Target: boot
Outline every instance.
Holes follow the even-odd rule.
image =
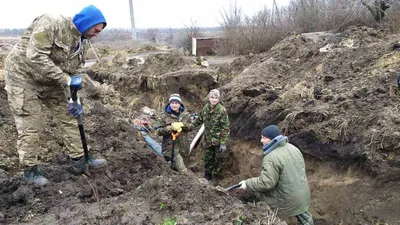
[[[79,157],[81,158],[77,158],[73,159],[74,162],[72,168],[73,173],[78,174],[83,174],[85,171],[85,158],[83,157]],[[105,165],[107,161],[104,159],[96,159],[90,156],[89,155],[88,166],[88,167],[92,169],[96,169],[101,167]]]
[[[43,176],[40,168],[37,165],[26,169],[23,173],[23,177],[26,181],[31,182],[37,185],[39,185],[41,186],[49,183],[48,179]]]
[[[205,172],[204,176],[205,180],[206,178],[209,182],[212,178],[212,174],[207,172]]]

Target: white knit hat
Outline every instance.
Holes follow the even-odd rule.
[[[182,104],[182,102],[179,94],[172,94],[171,96],[170,94],[169,103],[173,102],[177,102],[181,104]]]
[[[211,97],[212,96],[218,98],[220,98],[220,91],[216,89],[214,89],[210,91],[209,96]]]

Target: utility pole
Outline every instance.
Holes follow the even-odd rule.
[[[131,21],[131,28],[132,36],[132,40],[137,40],[136,28],[135,26],[134,13],[132,0],[129,0],[130,15]]]

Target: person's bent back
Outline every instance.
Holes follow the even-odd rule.
[[[298,148],[288,142],[288,138],[280,133],[279,128],[273,124],[263,129],[261,136],[261,141],[263,144],[263,153],[262,170],[259,177],[251,178],[240,182],[240,188],[252,191],[259,192],[261,200],[267,203],[272,209],[277,210],[278,216],[285,217],[296,216],[301,225],[313,225],[312,215],[308,212],[310,204],[310,191],[306,175],[305,164],[302,154]]]

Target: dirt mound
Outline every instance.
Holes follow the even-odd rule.
[[[129,118],[138,95],[133,93],[129,95],[121,95],[114,87],[122,89],[117,80],[111,80],[115,86],[108,82],[96,83],[85,77],[85,88],[79,93],[83,100],[85,107],[84,125],[89,148],[93,154],[107,159],[109,166],[95,171],[90,171],[90,175],[77,176],[69,173],[71,161],[64,154],[60,133],[49,112],[45,107],[43,114],[48,116],[47,127],[40,138],[40,142],[47,152],[42,160],[47,163],[43,170],[46,177],[51,181],[50,185],[39,187],[27,183],[18,175],[18,158],[15,147],[16,133],[7,102],[7,96],[4,89],[4,82],[0,82],[0,101],[4,107],[0,109],[1,121],[1,131],[2,163],[0,169],[0,216],[0,221],[9,224],[27,223],[32,224],[81,224],[85,223],[120,224],[153,224],[176,221],[180,224],[218,224],[246,222],[264,224],[287,224],[276,219],[266,204],[243,203],[222,189],[214,187],[206,181],[200,180],[192,174],[182,175],[172,171],[164,160],[147,147],[139,133],[131,124]],[[172,69],[154,69],[166,73],[158,75],[162,78],[157,85],[167,87],[162,90],[153,90],[159,93],[173,90],[179,92],[186,91],[186,95],[198,99],[207,94],[209,88],[216,85],[214,78],[214,71],[209,70],[175,71],[182,63],[179,59],[175,63],[162,56],[157,56],[163,65],[173,65]],[[111,71],[112,76],[115,76],[114,67],[126,65],[125,55],[114,57],[109,67],[100,67],[104,71]],[[123,71],[129,71],[129,66],[121,72],[121,82],[133,75]],[[151,98],[146,102],[152,102],[151,93],[140,95],[140,99]],[[190,86],[192,80],[201,85]],[[150,67],[145,67],[148,73]],[[94,74],[93,78],[99,78]]]
[[[275,123],[280,125],[293,142],[299,146],[303,151],[322,159],[336,158],[353,163],[360,162],[369,167],[381,176],[393,179],[400,179],[400,170],[395,166],[399,159],[395,149],[400,138],[397,128],[399,112],[397,108],[398,96],[394,94],[396,77],[394,71],[397,67],[399,53],[391,49],[386,36],[370,28],[356,27],[347,31],[346,35],[338,35],[326,40],[315,42],[297,35],[289,36],[264,55],[264,60],[259,64],[253,64],[231,82],[222,88],[232,116],[232,133],[234,137],[241,137],[247,140],[257,137],[259,132],[266,124]],[[334,42],[328,52],[321,52],[320,49]]]
[[[272,48],[269,52],[259,55],[258,63],[253,63],[229,83],[220,88],[231,118],[231,129],[233,156],[231,165],[245,164],[253,165],[260,162],[252,160],[252,143],[258,140],[261,129],[269,124],[278,124],[290,141],[300,148],[303,152],[322,160],[321,165],[332,167],[339,171],[352,165],[348,171],[344,171],[338,180],[329,179],[332,173],[317,172],[319,167],[311,166],[309,174],[312,179],[313,202],[312,211],[315,217],[332,224],[341,222],[336,216],[338,211],[348,224],[366,221],[370,223],[384,221],[390,224],[397,224],[400,219],[387,210],[391,205],[400,203],[400,199],[396,197],[379,201],[386,202],[373,207],[383,213],[374,220],[373,213],[364,211],[366,198],[374,198],[372,192],[378,190],[383,193],[395,192],[394,183],[385,185],[380,182],[398,182],[400,178],[398,144],[400,138],[398,128],[399,121],[397,75],[395,71],[399,69],[399,52],[391,47],[392,43],[397,42],[398,37],[389,35],[383,31],[364,27],[353,27],[345,32],[314,41],[298,34],[290,35]],[[338,196],[328,191],[333,186],[346,194],[340,196],[354,203],[343,209],[338,202]],[[237,180],[248,174],[257,175],[260,170],[252,166],[246,171],[240,166],[235,166],[240,172],[231,174]],[[350,195],[350,191],[370,193],[372,196],[358,194]],[[245,142],[248,146],[248,155],[241,153]],[[370,179],[370,175],[379,181],[371,180],[365,183],[358,180]],[[370,174],[350,172],[362,170]],[[339,179],[352,181],[347,183]],[[332,166],[326,162],[333,162]],[[354,211],[361,212],[354,215]]]
[[[172,51],[173,49],[172,47],[167,45],[148,44],[133,50],[130,50],[130,53],[135,53],[152,52],[162,51],[167,52]]]
[[[0,82],[3,81],[4,81],[4,71],[3,69],[4,65],[4,61],[7,55],[0,52]]]
[[[48,157],[50,164],[44,167],[44,175],[49,178],[52,184],[42,187],[37,187],[26,183],[18,176],[12,176],[15,171],[6,172],[0,169],[0,196],[2,200],[0,204],[1,221],[10,224],[17,224],[24,222],[31,224],[81,224],[85,223],[120,224],[145,224],[158,224],[162,221],[177,221],[181,224],[217,224],[234,223],[238,221],[258,222],[260,224],[286,224],[281,222],[267,222],[274,219],[272,213],[266,205],[260,204],[244,204],[221,189],[216,188],[190,174],[182,175],[172,171],[164,160],[146,147],[144,143],[138,135],[138,131],[121,116],[126,112],[116,112],[115,108],[107,108],[100,101],[92,100],[85,116],[85,128],[91,152],[106,158],[108,162],[108,167],[94,171],[89,175],[76,176],[68,172],[71,161],[61,153],[62,146],[58,145],[58,151],[48,150],[53,155]],[[57,132],[50,132],[48,140],[57,140]],[[56,124],[53,129],[57,130]]]
[[[95,80],[101,83],[105,83],[114,84],[118,87],[117,82],[124,78],[119,77],[130,77],[151,76],[156,77],[160,76],[165,73],[177,71],[183,68],[187,62],[183,58],[178,55],[167,53],[150,54],[147,58],[143,64],[135,63],[132,59],[128,57],[127,53],[123,52],[118,52],[111,60],[103,59],[101,62],[97,63],[90,68],[92,76]]]
[[[186,63],[184,59],[180,56],[176,54],[164,53],[160,53],[158,54],[153,54],[148,57],[144,63],[142,72],[146,74],[153,75],[160,75],[165,73],[172,72],[182,69],[183,67]]]
[[[118,54],[110,61],[106,61],[96,64],[89,69],[88,73],[92,79],[106,85],[111,85],[119,92],[123,93],[129,103],[129,107],[139,109],[145,106],[162,110],[168,99],[170,93],[179,93],[184,100],[186,107],[193,110],[200,108],[203,104],[203,99],[208,93],[212,89],[217,87],[217,81],[218,77],[216,69],[208,69],[192,68],[193,62],[175,54],[165,53],[161,54],[152,54],[148,56],[143,64],[136,63],[135,58],[127,59],[127,56],[123,54]]]
[[[100,59],[104,57],[110,56],[111,55],[116,54],[115,51],[108,46],[103,46],[93,45],[94,51],[91,47],[87,52],[87,56],[86,54],[87,59],[97,59],[97,57]]]

